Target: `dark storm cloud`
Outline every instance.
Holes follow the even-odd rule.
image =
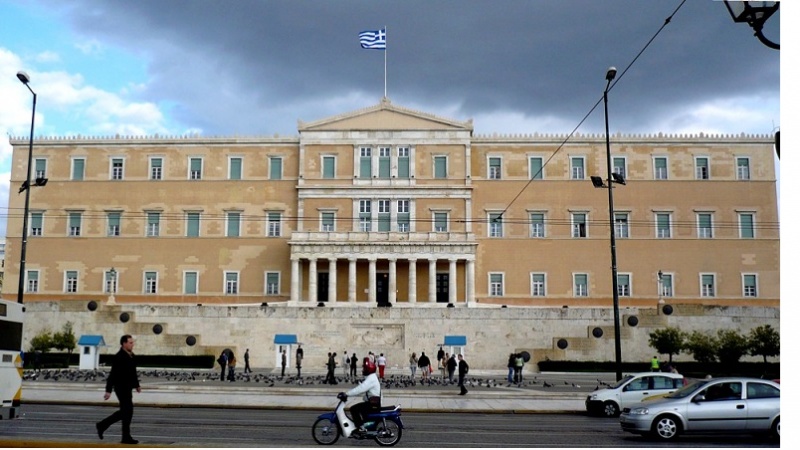
[[[417,105],[432,113],[459,119],[511,111],[530,117],[553,117],[570,126],[558,129],[524,129],[517,132],[569,132],[602,95],[607,67],[614,64],[621,73],[681,3],[677,0],[447,1],[237,1],[233,2],[143,1],[117,2],[88,0],[72,2],[65,10],[78,33],[120,46],[147,58],[150,79],[146,100],[177,105],[172,113],[187,126],[201,127],[205,134],[246,134],[295,133],[297,118],[309,121],[377,103],[383,93],[383,53],[358,47],[357,32],[388,26],[388,96],[399,105]],[[693,120],[679,115],[685,107],[749,93],[777,98],[779,87],[779,53],[760,44],[746,25],[734,24],[721,1],[688,0],[614,89],[614,128],[628,132],[659,132],[652,126]],[[592,119],[580,131],[601,132],[601,119]],[[765,33],[778,40],[777,16]],[[744,92],[743,86],[756,87],[763,92]],[[744,123],[739,131],[753,131]]]

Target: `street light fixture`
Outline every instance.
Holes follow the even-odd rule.
[[[37,94],[29,87],[30,78],[27,73],[23,71],[18,71],[17,77],[29,90],[33,94],[32,107],[32,114],[28,156],[26,170],[27,168],[26,179],[23,185],[25,193],[25,198],[21,248],[18,293],[17,300],[21,305],[24,301],[25,268],[26,258],[26,252],[28,233],[28,221],[30,201],[31,171],[32,156],[34,132],[35,114],[37,98]],[[37,185],[43,186],[47,181],[45,178],[41,183],[37,178]],[[22,192],[22,187],[19,192]]]
[[[660,314],[662,306],[665,303],[663,297],[664,290],[663,287],[663,273],[660,269],[657,274],[658,278],[658,297],[657,314]]]
[[[109,278],[109,284],[108,288],[110,295],[108,300],[108,304],[115,304],[115,294],[117,290],[117,272],[113,266],[108,272]]]
[[[780,50],[780,45],[771,41],[764,36],[762,30],[765,23],[780,7],[780,3],[776,1],[734,1],[724,0],[724,3],[735,23],[747,23],[755,32],[754,34],[760,42],[768,47],[776,50]]]
[[[610,141],[608,117],[608,91],[611,83],[615,77],[617,72],[616,68],[612,66],[607,70],[606,77],[607,84],[603,94],[605,117],[606,151],[608,176],[605,185],[599,176],[592,176],[591,179],[595,188],[608,188],[610,238],[612,281],[613,309],[614,314],[615,362],[616,379],[621,381],[622,377],[621,337],[620,324],[618,282],[616,255],[616,245],[614,219],[613,186],[615,183],[625,185],[626,183],[623,175],[612,172],[612,163],[610,147]]]

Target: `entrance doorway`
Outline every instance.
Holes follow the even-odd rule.
[[[436,274],[436,303],[449,303],[449,274],[445,273]]]
[[[389,273],[377,273],[376,282],[376,298],[378,305],[389,305]]]
[[[328,302],[329,290],[329,273],[325,272],[319,272],[317,275],[317,302]]]

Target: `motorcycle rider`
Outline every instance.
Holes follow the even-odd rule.
[[[356,427],[359,431],[364,432],[363,425],[368,415],[381,409],[381,384],[376,374],[376,364],[368,357],[364,357],[362,367],[362,372],[365,378],[359,385],[351,389],[345,393],[348,397],[360,394],[364,394],[364,402],[355,404],[350,408],[350,412]]]

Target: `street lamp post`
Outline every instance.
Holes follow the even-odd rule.
[[[662,307],[664,303],[663,294],[663,273],[660,269],[657,275],[658,279],[658,295],[657,314],[660,314],[661,310]]]
[[[34,130],[35,114],[37,98],[37,94],[29,87],[30,77],[23,71],[17,72],[17,77],[29,90],[33,94],[32,108],[31,131],[30,129],[29,147],[26,170],[27,171],[25,185],[25,198],[21,247],[20,266],[18,292],[18,297],[17,299],[20,304],[24,302],[25,266],[26,260],[26,252],[28,233],[28,221],[30,201],[31,179],[31,170]]]
[[[615,67],[610,67],[607,72],[606,76],[607,84],[603,94],[605,119],[607,170],[608,175],[607,182],[609,210],[610,245],[611,255],[612,285],[614,324],[615,352],[615,358],[616,380],[622,380],[622,373],[621,338],[619,304],[618,281],[616,254],[616,244],[614,224],[614,213],[613,188],[614,180],[620,177],[613,177],[612,168],[612,163],[610,147],[610,141],[608,117],[608,93],[611,82],[615,77],[617,71]]]

